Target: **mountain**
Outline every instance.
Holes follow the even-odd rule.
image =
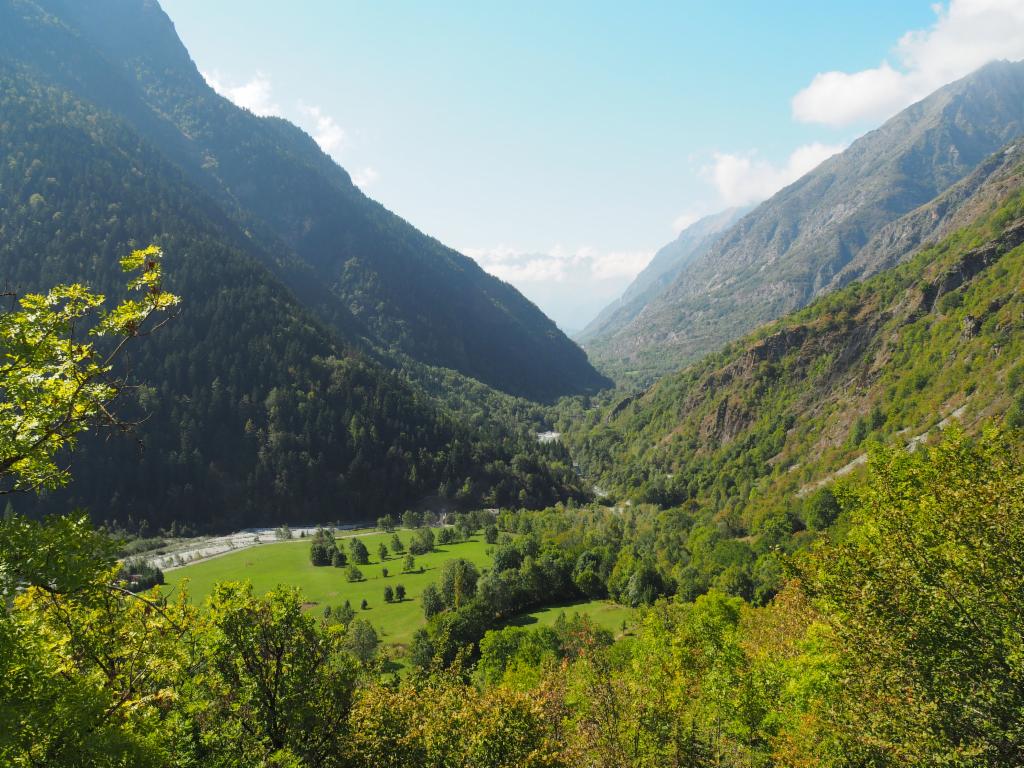
[[[584,414],[579,424],[560,424],[582,470],[601,487],[634,499],[715,511],[722,526],[739,536],[764,533],[779,525],[789,532],[800,530],[801,498],[862,465],[867,441],[875,440],[911,448],[935,430],[955,422],[972,431],[1004,415],[1016,426],[1024,425],[1024,218],[1024,154],[1012,148],[983,161],[978,176],[964,181],[939,201],[960,200],[947,234],[926,247],[907,246],[914,252],[899,265],[815,299],[807,306],[662,379],[643,394],[622,397],[600,410]],[[935,205],[902,216],[892,231],[911,231]]]
[[[253,239],[261,243],[266,264],[322,322],[350,336],[360,336],[380,353],[456,370],[505,392],[540,400],[599,389],[609,383],[591,367],[584,353],[513,287],[485,273],[475,262],[436,241],[361,193],[347,173],[322,152],[311,137],[283,119],[258,117],[220,97],[207,85],[176,34],[169,18],[153,0],[36,0],[0,1],[0,55],[120,118],[171,161]]]
[[[919,251],[973,220],[980,213],[996,205],[1009,191],[1022,185],[1020,164],[1023,146],[1018,140],[1008,146],[983,161],[973,172],[931,201],[880,229],[858,253],[818,294],[822,294],[856,280],[861,280],[905,261]]]
[[[668,370],[708,352],[762,324],[804,305],[823,290],[836,286],[835,280],[884,226],[928,201],[970,173],[982,160],[1024,131],[1024,63],[995,62],[915,103],[753,210],[724,234],[701,256],[691,261],[668,287],[616,336],[605,353],[621,365],[657,373]]]
[[[98,519],[135,527],[141,522],[215,530],[290,522],[366,520],[435,499],[434,505],[543,505],[581,493],[565,452],[557,445],[539,446],[527,420],[502,419],[490,414],[522,405],[477,383],[474,404],[486,414],[471,421],[417,384],[416,378],[439,373],[389,370],[367,351],[359,338],[346,336],[310,311],[278,277],[273,242],[253,237],[204,190],[126,122],[52,84],[39,82],[27,68],[0,61],[0,267],[6,289],[23,293],[81,279],[111,297],[124,294],[117,259],[133,248],[155,241],[167,252],[167,286],[184,299],[179,317],[133,348],[122,374],[131,384],[117,411],[140,422],[132,433],[86,436],[75,456],[75,483],[60,493],[14,498],[18,511],[64,511],[83,505]],[[458,373],[446,371],[440,385],[446,392],[469,384]]]
[[[600,312],[576,337],[589,348],[595,349],[626,327],[643,309],[647,304],[669,286],[686,265],[704,253],[721,233],[731,226],[744,214],[749,211],[750,207],[735,207],[704,217],[681,231],[674,241],[660,249],[619,298]]]

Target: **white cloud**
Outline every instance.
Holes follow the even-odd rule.
[[[309,123],[309,130],[314,139],[324,152],[337,159],[340,151],[347,143],[346,133],[332,116],[325,114],[319,106],[300,104],[299,110]]]
[[[352,178],[353,183],[359,188],[364,189],[370,186],[379,178],[379,174],[375,168],[367,166],[353,173]]]
[[[280,116],[282,112],[281,107],[271,98],[272,86],[270,81],[264,74],[257,72],[255,76],[248,81],[239,85],[231,85],[222,80],[216,72],[208,73],[203,72],[202,76],[215,91],[239,106],[247,109],[259,116]]]
[[[877,67],[852,73],[834,71],[819,73],[808,86],[796,94],[792,101],[793,117],[803,122],[840,126],[863,121],[882,121],[940,87],[961,77],[993,59],[1024,59],[1024,3],[1019,0],[951,0],[948,7],[940,3],[933,6],[937,19],[928,29],[906,32],[892,51],[897,64],[884,61]]]
[[[564,329],[579,330],[611,301],[618,297],[628,284],[652,258],[653,251],[614,251],[602,252],[588,245],[572,249],[558,244],[540,253],[501,245],[493,248],[462,250],[488,272],[512,284],[535,303]]]
[[[521,283],[576,282],[614,281],[618,283],[628,282],[640,272],[653,256],[651,251],[614,251],[602,253],[586,245],[572,250],[558,244],[544,252],[527,252],[507,246],[501,245],[490,249],[464,249],[464,253],[479,263],[485,270],[502,279],[517,285]]]
[[[259,116],[285,116],[285,112],[272,96],[273,86],[269,78],[261,72],[257,72],[250,80],[238,85],[233,85],[223,79],[217,72],[204,73],[203,77],[214,90],[237,105],[247,109]],[[309,132],[322,150],[340,162],[340,153],[347,145],[347,134],[334,117],[325,113],[321,107],[298,102],[297,110],[292,110],[296,122]],[[359,186],[369,185],[379,177],[375,169],[367,167],[355,175],[362,181],[353,181]]]
[[[744,205],[766,199],[781,189],[809,172],[827,158],[843,150],[846,145],[830,145],[816,142],[796,148],[781,167],[759,158],[752,152],[741,154],[715,152],[711,165],[704,168],[703,173],[714,185],[723,203],[728,207]]]

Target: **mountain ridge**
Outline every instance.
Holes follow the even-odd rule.
[[[315,297],[314,308],[323,319],[347,333],[357,326],[379,351],[398,351],[421,362],[455,369],[505,392],[541,400],[600,389],[609,383],[589,365],[584,353],[518,291],[484,272],[475,262],[422,233],[363,194],[304,131],[279,118],[260,118],[230,103],[207,86],[159,5],[149,0],[100,0],[87,6],[63,0],[40,0],[13,5],[8,1],[0,16],[6,15],[0,46],[10,57],[123,118],[177,163],[255,237],[276,239],[277,274],[300,295]]]
[[[984,158],[1024,131],[1024,62],[994,62],[910,106],[757,207],[724,234],[704,255],[687,265],[669,288],[646,306],[609,351],[619,364],[663,372],[700,356],[761,324],[803,306],[839,273],[881,227],[928,201],[971,172]]]
[[[513,408],[481,384],[473,406],[485,414],[473,421],[421,387],[415,378],[439,373],[387,369],[368,353],[358,337],[345,337],[316,317],[275,274],[273,257],[180,168],[123,121],[51,83],[40,83],[22,66],[0,61],[0,261],[8,288],[22,293],[80,280],[111,296],[124,291],[117,258],[137,246],[155,242],[167,251],[166,285],[184,298],[180,315],[132,351],[125,371],[131,385],[118,409],[127,419],[141,421],[134,434],[86,435],[76,458],[76,480],[65,490],[27,501],[15,500],[18,510],[39,513],[85,507],[99,520],[130,527],[180,525],[211,531],[302,520],[354,520],[411,507],[430,497],[451,508],[487,502],[532,506],[583,493],[560,446],[538,447],[527,420],[492,418],[491,410]],[[445,388],[468,386],[464,381],[448,379]]]

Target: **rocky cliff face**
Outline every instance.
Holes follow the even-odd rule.
[[[1024,145],[1016,140],[1008,146],[983,161],[972,173],[931,201],[880,229],[865,246],[818,294],[822,294],[840,287],[854,280],[863,279],[903,262],[922,249],[937,242],[954,230],[966,224],[1006,195],[1008,191],[1019,186],[1024,178]]]

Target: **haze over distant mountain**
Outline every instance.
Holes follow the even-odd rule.
[[[686,265],[706,251],[718,236],[748,211],[750,207],[735,207],[702,218],[681,231],[676,239],[658,251],[647,266],[637,276],[618,299],[607,306],[577,335],[577,339],[592,349],[596,349],[630,323],[650,301],[667,288]]]
[[[584,353],[513,287],[485,273],[474,261],[432,239],[364,195],[308,135],[283,119],[257,117],[216,94],[203,79],[158,3],[151,0],[46,0],[19,2],[0,3],[0,53],[122,118],[216,200],[224,211],[273,254],[268,265],[318,317],[346,334],[360,336],[381,351],[456,370],[509,393],[543,400],[598,389],[607,383],[589,364]]]
[[[882,227],[930,200],[968,174],[989,154],[1024,132],[1024,62],[995,62],[915,103],[768,200],[740,220],[699,257],[687,263],[671,285],[647,305],[601,352],[608,366],[645,372],[648,378],[715,349],[760,324],[802,306],[824,289],[828,289]]]

